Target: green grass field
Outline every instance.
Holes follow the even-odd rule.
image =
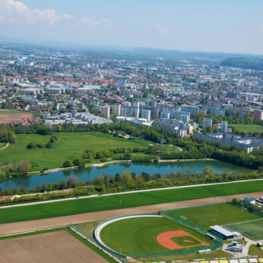
[[[258,247],[255,245],[251,245],[249,248],[248,255],[254,256],[259,255],[263,255],[263,250],[259,247]]]
[[[210,229],[209,227],[216,224],[219,225],[223,225],[227,222],[235,223],[240,222],[246,220],[254,220],[254,214],[250,213],[245,210],[232,205],[227,203],[219,203],[221,204],[208,205],[196,207],[178,209],[178,211],[174,210],[167,211],[171,214],[185,217],[189,221],[194,223],[208,230]],[[255,214],[256,219],[261,218]]]
[[[154,243],[154,251],[169,251],[171,250],[161,245],[157,240],[158,235],[165,232],[170,231],[182,230],[186,232],[200,240],[206,243],[207,238],[203,235],[196,231],[176,223],[165,218],[150,217],[150,218],[143,217],[141,218],[134,218],[126,219],[111,223],[103,228],[101,232],[100,236],[102,240],[107,246],[116,251],[124,254],[131,253],[144,252],[148,252],[152,251],[152,243]],[[185,243],[186,246],[192,245],[192,243]]]
[[[257,132],[261,132],[259,133],[263,132],[263,127],[261,125],[257,125],[241,124],[229,124],[229,127],[234,127],[238,130],[242,132],[247,133],[251,132],[252,133]]]
[[[52,136],[48,135],[27,134],[17,135],[17,144],[10,144],[8,148],[5,151],[5,155],[1,157],[1,161],[9,160],[13,161],[28,160],[32,163],[32,171],[40,171],[43,167],[56,168],[60,168],[65,160],[73,160],[81,156],[86,148],[97,151],[102,150],[107,148],[111,149],[121,147],[127,148],[130,146],[135,147],[148,148],[150,144],[155,144],[146,140],[136,139],[128,139],[113,137],[112,135],[99,132],[81,132],[77,133],[60,133],[52,134],[58,136],[58,141],[54,143],[52,148],[48,149],[46,148],[26,149],[27,145],[31,142],[47,144]],[[171,150],[180,151],[168,146],[164,146],[168,154]],[[143,153],[139,153],[136,155],[144,155]]]
[[[213,197],[215,193],[215,187],[217,190],[217,196],[223,196],[262,191],[263,181],[252,181],[250,182],[243,182],[226,184],[213,186],[214,185],[191,188],[184,188],[156,191],[142,192],[119,195],[105,196],[83,199],[79,199],[67,201],[32,205],[2,209],[0,209],[0,223],[7,223],[24,221],[56,217],[70,215],[92,212],[119,209],[120,200],[122,203],[122,208],[126,208],[157,204],[177,201],[178,193],[180,194],[180,201],[196,199],[209,197]]]
[[[20,111],[12,110],[14,111],[10,110],[0,110],[0,114],[5,114],[20,113],[31,113],[27,111]]]
[[[255,218],[256,220],[253,220],[249,222],[242,222],[234,224],[227,224],[227,227],[234,230],[235,231],[237,231],[250,238],[256,240],[262,240],[263,238],[263,221],[262,217],[259,217],[259,221],[258,218]]]
[[[181,246],[196,246],[201,244],[201,242],[194,238],[190,236],[180,236],[176,237],[173,237],[169,239],[171,240],[177,244]]]

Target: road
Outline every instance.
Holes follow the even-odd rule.
[[[75,215],[59,217],[46,219],[36,220],[21,222],[6,224],[0,224],[0,235],[15,233],[57,226],[66,225],[70,222],[75,224],[87,222],[91,222],[105,220],[110,218],[115,217],[120,215],[120,210],[119,209],[115,210],[105,211],[98,212],[86,213]],[[177,205],[181,208],[194,206],[211,204],[215,203],[215,197],[208,198],[199,199],[184,201],[145,206],[131,208],[121,209],[121,215],[129,214],[144,213],[151,213],[156,212],[160,210],[175,209]],[[263,196],[263,192],[257,192],[253,193],[234,195],[217,197],[216,200],[217,203],[226,202],[231,200],[236,197],[240,198],[244,197],[249,196],[256,198]]]

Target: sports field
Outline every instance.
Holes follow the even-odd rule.
[[[168,251],[174,249],[180,249],[200,246],[204,246],[204,243],[211,240],[196,231],[162,217],[141,217],[139,218],[133,218],[125,219],[111,223],[103,228],[100,235],[101,239],[107,246],[116,251],[125,254],[130,253],[158,251]],[[175,239],[171,241],[170,238],[177,235]],[[175,247],[168,247],[172,244]],[[160,234],[164,237],[159,238]],[[173,232],[171,236],[170,231]]]
[[[231,229],[239,232],[246,236],[255,240],[263,240],[263,219],[261,218],[259,219],[258,219],[250,221],[245,221],[233,224],[227,224],[226,226]]]
[[[137,139],[129,139],[114,137],[112,135],[99,132],[81,132],[65,133],[64,132],[52,134],[58,137],[58,141],[50,149],[44,148],[26,149],[27,145],[31,142],[47,144],[52,136],[50,135],[25,134],[17,135],[17,144],[12,144],[7,148],[5,150],[5,155],[1,157],[2,161],[8,160],[12,161],[29,160],[32,166],[32,171],[39,171],[45,167],[54,168],[60,168],[65,160],[70,160],[72,161],[81,156],[86,148],[92,150],[98,151],[106,149],[106,148],[111,149],[122,147],[128,148],[130,146],[134,147],[147,148],[154,143],[145,140]],[[164,146],[168,154],[171,150],[175,151],[179,151],[178,149],[167,146]],[[138,153],[139,155],[143,155],[143,153]]]
[[[141,192],[118,195],[96,197],[85,199],[80,199],[42,204],[30,205],[19,207],[13,207],[6,209],[1,209],[0,224],[32,220],[49,218],[93,212],[119,209],[120,201],[122,201],[122,208],[127,208],[172,202],[176,202],[178,199],[178,194],[180,194],[180,201],[197,199],[210,197],[214,197],[216,187],[218,196],[223,196],[256,192],[262,191],[262,185],[263,181],[252,181],[248,182],[230,183],[229,184],[205,186],[201,186],[193,188],[183,188],[158,191]],[[201,217],[204,215],[202,211],[199,214],[200,219],[196,223],[201,225],[203,220]],[[213,219],[213,215],[212,211],[215,209],[210,208],[210,219]],[[185,216],[190,222],[191,213]],[[249,218],[246,215],[241,221]],[[210,220],[205,226],[209,225],[212,220]],[[187,211],[187,209],[183,209],[183,213]],[[249,213],[245,211],[241,213]],[[224,224],[224,220],[220,221]],[[232,197],[229,198],[231,201]]]
[[[239,131],[246,133],[252,132],[250,133],[261,132],[259,133],[263,132],[263,127],[261,125],[257,125],[243,124],[229,124],[230,127],[234,127]]]
[[[168,213],[182,217],[186,218],[186,220],[194,223],[208,230],[210,226],[217,224],[218,225],[223,225],[227,222],[232,223],[240,222],[246,220],[250,220],[257,219],[261,218],[261,217],[242,209],[230,204],[226,203],[219,203],[221,204],[208,205],[189,208],[185,208],[176,210],[169,210]]]

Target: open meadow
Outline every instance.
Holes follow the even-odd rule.
[[[211,229],[208,227],[215,225],[225,225],[226,222],[231,223],[242,222],[240,221],[250,220],[262,218],[241,208],[235,206],[228,203],[220,203],[218,204],[209,205],[187,208],[178,209],[173,210],[169,210],[168,213],[181,217],[186,218],[186,220],[194,223],[208,230]]]
[[[229,127],[235,127],[238,131],[246,133],[250,133],[249,132],[253,133],[257,132],[262,133],[263,131],[263,127],[260,125],[243,124],[229,124]]]
[[[154,143],[145,140],[137,139],[129,139],[114,137],[112,135],[99,132],[80,132],[66,133],[56,133],[51,136],[58,136],[58,141],[53,144],[52,148],[44,148],[26,149],[27,145],[31,142],[46,144],[50,141],[51,135],[23,134],[17,136],[17,143],[11,145],[6,149],[0,161],[10,160],[11,161],[30,160],[32,167],[32,171],[41,171],[44,167],[53,168],[57,168],[61,167],[64,161],[68,160],[72,161],[78,157],[82,156],[86,148],[88,149],[97,151],[107,149],[105,148],[112,149],[124,147],[127,148],[130,146],[134,147],[147,148]],[[164,146],[168,153],[172,150],[178,152],[178,149],[168,146]],[[131,155],[144,156],[142,152]]]

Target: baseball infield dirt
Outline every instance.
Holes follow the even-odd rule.
[[[172,249],[177,249],[193,247],[197,246],[201,246],[205,244],[205,243],[201,241],[193,236],[184,231],[167,231],[169,232],[165,232],[159,235],[158,234],[157,240],[161,245],[167,248]],[[173,237],[178,237],[180,236],[189,236],[195,239],[201,243],[201,244],[196,245],[182,246],[176,243],[171,240],[169,240]]]
[[[39,229],[58,226],[67,225],[71,222],[75,224],[105,220],[114,217],[119,216],[120,210],[113,210],[96,212],[67,216],[46,219],[36,220],[21,222],[6,224],[0,224],[0,235],[14,233]],[[263,192],[254,192],[256,193],[251,193],[235,195],[214,197],[199,199],[177,202],[166,203],[154,205],[145,206],[130,208],[122,208],[120,213],[123,215],[132,214],[147,213],[158,212],[159,210],[176,209],[177,205],[181,208],[209,204],[211,204],[230,201],[234,198],[240,198],[244,197],[249,196],[256,198],[263,196]],[[125,203],[121,205],[125,207]]]
[[[0,117],[0,124],[4,124],[20,120],[21,119],[32,117],[34,115],[31,113],[20,113],[16,112],[12,113],[5,113],[3,112],[5,111],[1,112]]]
[[[72,262],[84,263],[88,262],[92,263],[96,262],[101,263],[107,263],[107,261],[82,243],[67,232],[65,231],[56,232],[48,233],[25,237],[3,240],[0,241],[1,252],[0,255],[0,262],[3,263],[31,263],[53,262],[57,263]]]

